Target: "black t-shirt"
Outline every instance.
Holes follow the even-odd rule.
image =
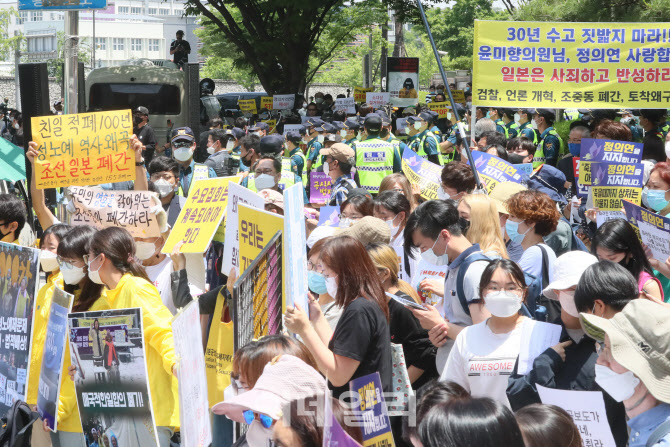
[[[567,182],[569,182],[572,184],[571,189],[572,195],[576,195],[576,188],[574,174],[573,159],[573,155],[569,155],[558,161],[557,165],[557,169],[564,173]]]
[[[359,297],[348,305],[344,310],[338,322],[328,347],[335,354],[356,360],[360,363],[350,380],[371,374],[375,372],[379,372],[383,389],[386,393],[391,390],[392,383],[392,356],[391,352],[389,327],[384,314],[378,304],[363,297]],[[349,384],[339,387],[334,387],[329,381],[329,388],[333,390],[334,397],[338,398],[343,393],[349,391]]]
[[[191,49],[190,45],[188,41],[182,39],[181,41],[175,40],[171,44],[170,51],[177,48],[177,46],[181,46],[181,49],[173,54],[173,62],[176,64],[183,64],[188,63],[188,53]]]

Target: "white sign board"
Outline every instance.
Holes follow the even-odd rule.
[[[380,108],[386,105],[390,102],[390,92],[366,92],[366,103],[375,109]]]
[[[356,114],[355,103],[355,99],[352,97],[348,98],[343,98],[335,99],[335,110],[343,110],[347,114],[352,114],[352,115]]]
[[[297,183],[284,191],[284,205],[285,209],[284,222],[284,237],[287,262],[286,267],[288,273],[285,277],[288,283],[287,289],[288,293],[286,302],[287,306],[292,306],[297,302],[305,312],[309,313],[308,302],[306,235],[304,211],[304,188],[302,183]]]
[[[291,94],[286,95],[273,95],[273,110],[293,109],[295,100],[295,95]]]
[[[228,275],[231,269],[235,267],[238,277],[240,273],[239,238],[238,217],[239,209],[238,204],[241,203],[259,209],[264,209],[265,200],[260,196],[252,191],[237,184],[231,182],[229,186],[226,219],[226,232],[222,265],[222,273]]]

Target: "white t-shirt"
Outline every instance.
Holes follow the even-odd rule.
[[[418,263],[417,259],[420,259],[420,251],[414,247],[413,251],[415,258],[409,257],[410,256],[405,257],[404,252],[404,239],[403,234],[401,231],[398,236],[391,241],[391,245],[398,255],[400,267],[399,278],[411,284],[416,273]],[[409,260],[409,267],[404,261]]]
[[[174,316],[176,313],[176,309],[174,303],[171,284],[171,280],[170,276],[173,270],[173,264],[170,257],[166,256],[164,260],[157,264],[152,266],[145,266],[145,269],[150,279],[159,291],[162,301]]]
[[[542,279],[542,251],[538,245],[544,247],[547,253],[548,261],[548,275],[550,283],[553,282],[553,273],[556,256],[552,248],[547,245],[542,243],[530,247],[524,251],[519,261],[519,265],[524,272],[531,274],[537,278]],[[542,288],[547,287],[549,284],[542,284]]]
[[[514,368],[521,346],[521,335],[523,326],[530,320],[525,318],[512,332],[505,334],[494,334],[487,325],[488,320],[468,327],[459,333],[447,361],[446,366],[440,377],[441,381],[453,381],[464,387],[473,397],[489,397],[500,402],[509,407],[510,405],[506,393],[509,378]]]
[[[447,266],[436,266],[421,259],[417,264],[416,273],[413,275],[411,285],[417,292],[424,303],[432,305],[436,307],[443,313],[443,297],[436,295],[429,291],[424,290],[420,288],[421,282],[425,279],[431,279],[440,280],[443,284],[446,277]]]

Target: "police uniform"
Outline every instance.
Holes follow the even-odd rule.
[[[502,119],[498,119],[495,121],[496,127],[496,131],[504,135],[506,139],[509,139],[509,135],[507,127],[506,127],[504,122]]]
[[[508,139],[515,138],[519,135],[519,131],[520,127],[516,122],[512,121],[508,122],[510,123],[505,124],[505,126],[507,133],[507,137]]]
[[[533,160],[533,170],[545,163],[555,166],[558,160],[564,155],[564,151],[562,147],[562,140],[559,135],[553,127],[549,127],[541,134],[540,139],[541,140],[536,150]]]
[[[532,127],[531,122],[527,122],[519,125],[519,132],[520,136],[524,137],[533,142],[536,147],[539,142],[537,133]]]
[[[356,174],[358,177],[358,184],[371,193],[378,193],[381,182],[385,177],[400,170],[400,158],[396,151],[393,143],[384,140],[378,137],[369,137],[367,140],[355,143],[352,148],[356,155]],[[371,133],[376,133],[381,131],[382,123],[382,117],[376,114],[369,114],[365,120],[365,127]]]

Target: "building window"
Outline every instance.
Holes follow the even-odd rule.
[[[148,10],[148,14],[151,15],[157,15],[158,9],[156,8],[149,8]]]
[[[159,15],[170,15],[170,13],[169,9],[165,9],[161,8],[160,10],[159,8]]]
[[[135,38],[131,39],[131,51],[141,51],[142,49],[142,39],[133,39]]]
[[[119,50],[123,51],[124,49],[124,39],[122,38],[113,38],[113,50]]]
[[[129,12],[129,7],[125,6],[119,6],[118,9],[118,13],[121,14],[128,14]]]
[[[36,12],[31,12],[30,19],[30,21],[35,22],[44,20],[43,19],[43,13],[40,11]]]
[[[157,39],[150,39],[149,42],[149,51],[158,52],[159,50],[159,40]]]
[[[19,25],[24,24],[25,22],[28,18],[28,12],[26,11],[19,11],[19,14],[17,18],[16,16],[16,24]]]
[[[131,14],[136,15],[141,15],[142,13],[142,8],[140,7],[131,7]]]
[[[106,50],[106,38],[102,37],[96,37],[95,39],[96,49],[101,50]]]

